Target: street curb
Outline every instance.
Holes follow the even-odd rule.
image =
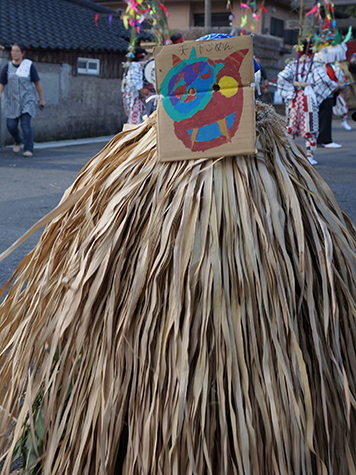
[[[82,145],[86,145],[86,144],[107,142],[115,136],[102,136],[100,137],[96,137],[80,139],[70,140],[55,141],[49,142],[35,143],[34,148],[35,150],[51,148],[57,148],[69,146]],[[13,145],[9,145],[3,148],[12,149]]]

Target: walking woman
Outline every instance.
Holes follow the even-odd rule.
[[[24,144],[24,151],[23,156],[30,157],[33,155],[33,133],[31,125],[31,118],[35,117],[36,111],[36,89],[39,96],[39,101],[38,105],[43,108],[45,104],[43,97],[42,87],[38,73],[32,61],[24,58],[25,54],[24,46],[20,44],[13,44],[11,51],[12,61],[8,62],[1,71],[0,78],[0,97],[7,83],[7,96],[5,113],[7,120],[7,127],[15,142],[13,149],[14,153],[20,152],[22,141]],[[21,136],[18,125],[20,119],[23,136]]]

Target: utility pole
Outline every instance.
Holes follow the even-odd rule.
[[[211,26],[211,0],[205,0],[205,28],[210,28]]]
[[[299,19],[299,28],[298,45],[300,46],[302,42],[303,30],[303,0],[300,0],[300,4]]]
[[[6,127],[5,106],[5,95],[3,92],[2,97],[0,101],[0,148],[4,147],[5,145],[6,133]],[[0,68],[2,69],[8,61],[4,58],[0,58]],[[1,45],[0,45],[0,49],[6,49]]]

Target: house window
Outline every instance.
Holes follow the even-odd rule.
[[[211,18],[211,26],[214,27],[218,27],[229,26],[230,24],[230,18],[229,20],[230,13],[228,12],[224,12],[220,13],[212,13]],[[194,26],[197,27],[204,27],[205,23],[205,14],[203,13],[197,13],[199,14],[194,14]]]
[[[284,40],[286,44],[293,45],[297,44],[298,42],[299,31],[297,30],[284,30]]]
[[[101,60],[97,59],[78,58],[77,66],[77,70],[78,74],[99,75],[100,71],[100,61]]]
[[[280,37],[284,37],[284,21],[280,19],[272,17],[271,16],[271,20],[270,33],[271,35]]]

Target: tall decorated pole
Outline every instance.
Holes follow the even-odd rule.
[[[130,44],[127,55],[126,70],[134,57],[134,49],[137,44],[139,35],[144,22],[151,24],[151,31],[155,38],[157,44],[168,44],[170,35],[168,24],[168,9],[158,0],[125,0],[126,5],[127,5],[123,20],[125,28],[131,30],[130,40]]]
[[[159,0],[125,0],[126,5],[127,5],[123,20],[125,28],[131,30],[131,36],[128,57],[129,62],[132,58],[134,48],[137,43],[137,38],[142,28],[143,23],[146,22],[151,24],[151,30],[158,44],[165,44],[169,41],[168,14],[167,8]]]
[[[151,31],[155,37],[158,44],[165,44],[169,39],[168,16],[168,10],[159,0],[125,0],[127,7],[123,19],[124,25],[126,29],[131,29],[131,43],[136,43],[137,37],[141,30],[144,21],[151,24]]]

